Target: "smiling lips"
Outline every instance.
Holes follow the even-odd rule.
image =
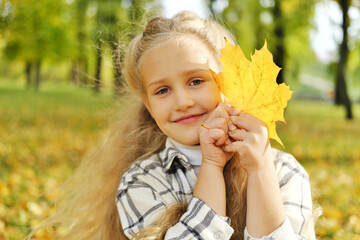
[[[205,114],[192,114],[190,115],[184,116],[179,118],[174,121],[176,123],[184,124],[188,124],[192,123],[196,121],[204,115]]]

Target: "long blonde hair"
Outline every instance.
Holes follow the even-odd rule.
[[[167,40],[182,41],[186,39],[192,40],[186,36],[198,37],[218,59],[220,53],[219,49],[223,47],[225,37],[231,41],[232,37],[223,27],[214,21],[205,20],[190,12],[182,12],[170,19],[159,17],[152,18],[147,24],[143,33],[137,36],[130,42],[124,62],[124,75],[129,87],[128,93],[120,100],[122,106],[119,110],[119,115],[101,145],[85,158],[73,176],[64,185],[62,189],[63,194],[59,201],[55,215],[46,220],[45,225],[59,226],[66,229],[66,234],[60,239],[127,239],[122,230],[115,201],[118,187],[122,176],[132,163],[138,160],[145,159],[164,148],[166,137],[160,130],[141,100],[145,92],[140,70],[141,58],[147,51]],[[238,156],[234,155],[224,169],[227,199],[227,213],[231,220],[231,224],[235,230],[232,239],[242,239],[245,226],[246,206],[246,174],[237,161]],[[186,210],[187,202],[180,202],[168,207],[163,215],[151,226],[140,231],[134,238],[141,239],[162,239],[168,228],[175,224]]]

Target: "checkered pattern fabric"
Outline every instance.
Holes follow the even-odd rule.
[[[129,239],[140,230],[150,225],[165,211],[166,207],[185,200],[189,202],[186,212],[181,217],[178,223],[168,229],[165,238],[167,240],[199,239],[210,240],[230,239],[233,232],[229,218],[217,215],[206,203],[192,196],[197,177],[186,157],[176,150],[168,139],[165,149],[160,153],[153,156],[146,160],[136,162],[128,170],[123,177],[118,190],[116,201],[121,222],[124,232]],[[312,206],[311,193],[308,174],[292,155],[273,149],[275,160],[274,162],[283,201],[287,216],[285,222],[271,234],[260,239],[288,240],[295,239],[315,239],[314,228],[312,217]],[[245,227],[244,231],[246,240],[257,240],[250,236]]]

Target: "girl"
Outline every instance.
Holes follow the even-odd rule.
[[[221,72],[220,49],[224,47],[224,37],[230,40],[231,36],[217,23],[201,19],[190,12],[183,12],[170,19],[157,17],[150,20],[143,33],[134,38],[130,45],[124,64],[124,75],[132,93],[123,104],[122,115],[114,125],[101,148],[84,160],[74,177],[67,183],[60,211],[50,221],[68,229],[65,239],[242,239],[315,239],[312,217],[312,204],[308,174],[292,156],[271,148],[269,141],[266,125],[255,117],[226,105],[209,69]]]

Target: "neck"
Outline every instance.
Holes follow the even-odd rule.
[[[185,145],[174,140],[170,138],[169,139],[170,143],[172,144],[175,149],[176,149],[181,153],[186,156],[189,161],[189,162],[193,167],[196,173],[198,173],[202,160],[202,154],[201,149],[199,144],[195,145]]]

